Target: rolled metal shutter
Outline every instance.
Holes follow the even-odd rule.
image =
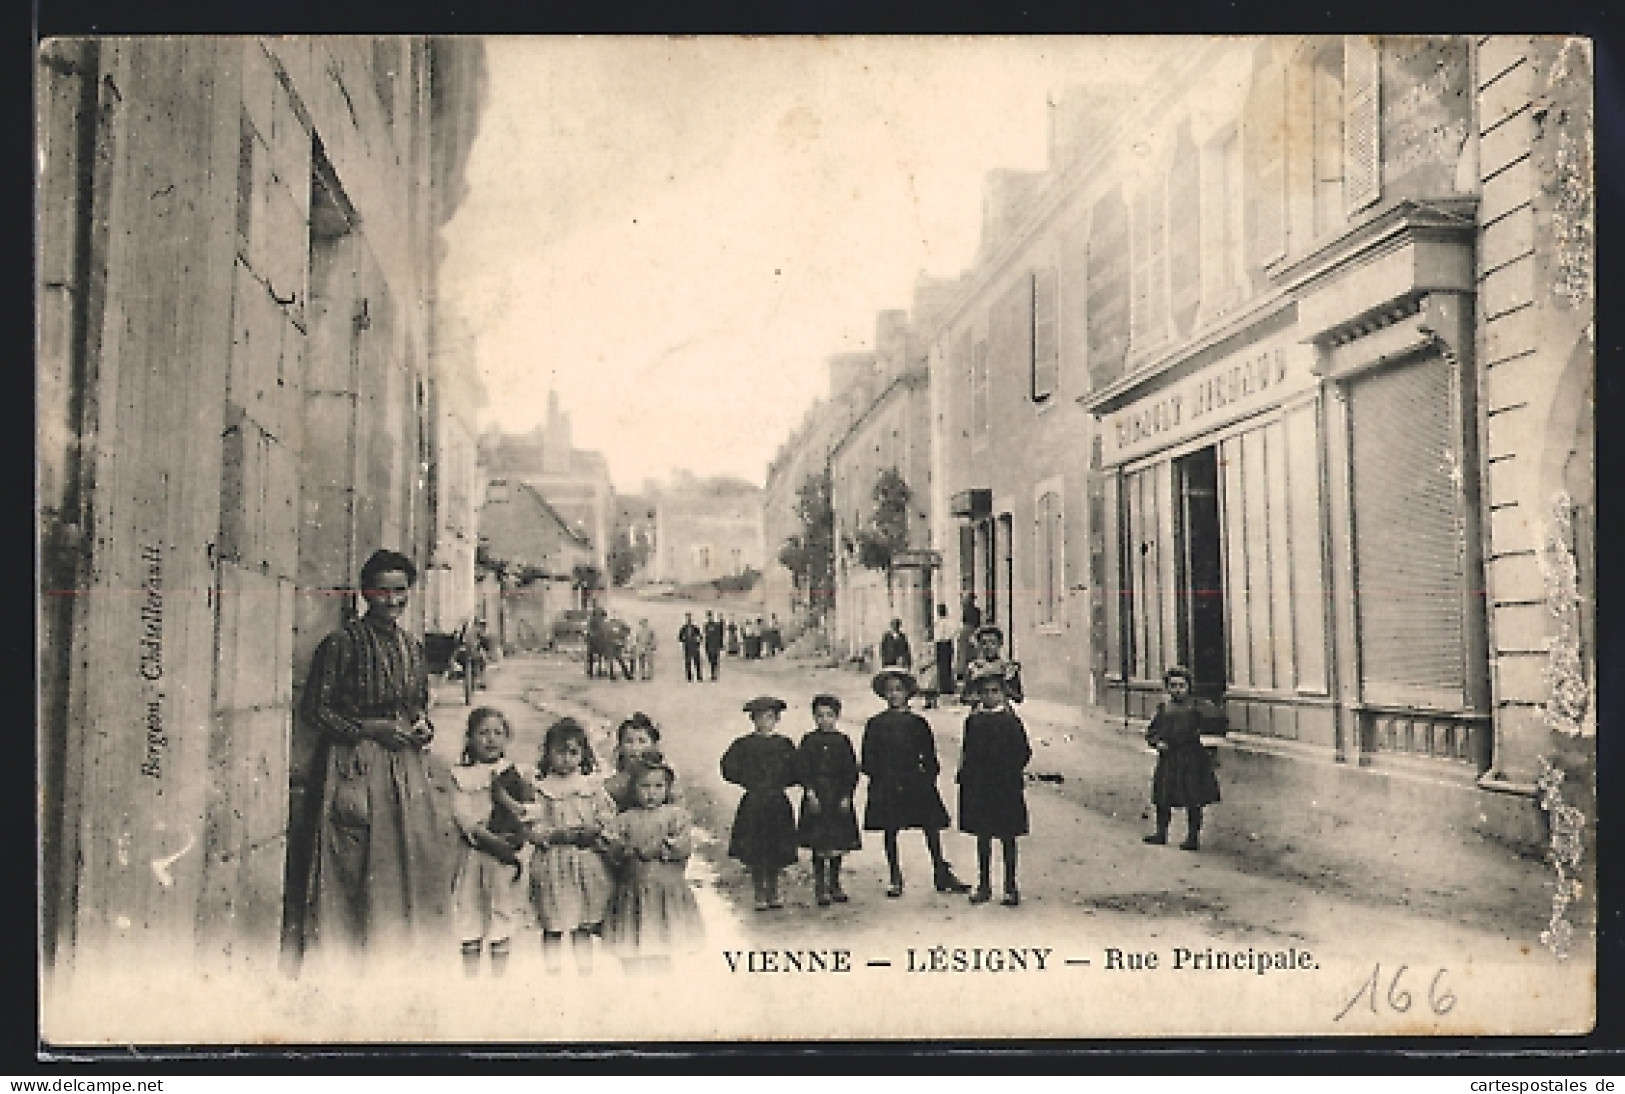
[[[1442,357],[1432,356],[1410,364],[1387,368],[1352,383],[1350,393],[1360,659],[1363,698],[1372,704],[1458,711],[1465,707],[1465,551],[1460,449],[1454,411],[1454,367]]]

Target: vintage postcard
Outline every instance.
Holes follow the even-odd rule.
[[[1588,1033],[1596,1020],[1593,50],[1586,39],[1461,34],[1425,37],[893,38],[148,37],[47,39],[37,51],[41,1036],[48,1049],[121,1044],[698,1042]]]

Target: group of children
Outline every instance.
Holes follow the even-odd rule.
[[[862,846],[853,800],[861,775],[869,779],[862,829],[881,832],[890,876],[888,897],[901,897],[904,885],[897,835],[908,828],[922,830],[933,865],[933,883],[937,892],[968,893],[973,904],[991,900],[991,844],[998,839],[1004,859],[1004,905],[1019,905],[1016,838],[1029,832],[1023,774],[1032,754],[1022,722],[1009,707],[1012,666],[994,657],[978,664],[966,688],[977,707],[966,719],[959,773],[959,828],[977,838],[979,880],[974,889],[958,879],[944,856],[939,833],[951,822],[936,785],[940,767],[930,723],[907,706],[919,687],[913,675],[901,667],[882,668],[871,684],[887,708],[867,721],[858,753],[838,726],[841,700],[827,693],[811,699],[814,728],[796,745],[776,730],[786,702],[766,695],[744,704],[755,729],[731,744],[720,761],[723,779],[745,788],[731,830],[729,854],[750,867],[757,911],[781,908],[780,875],[806,847],[812,854],[816,901],[821,907],[849,900],[840,880],[842,855]],[[799,818],[793,813],[788,789],[802,787]]]
[[[503,712],[487,706],[469,714],[462,762],[455,769],[458,823],[466,844],[455,884],[455,908],[465,972],[476,976],[485,952],[494,976],[505,971],[515,926],[529,916],[541,927],[545,971],[560,973],[564,939],[568,935],[578,972],[591,973],[594,934],[616,951],[628,973],[653,972],[668,966],[673,954],[696,950],[703,939],[703,923],[683,872],[692,850],[690,817],[675,798],[675,774],[658,749],[659,730],[645,714],[635,713],[618,727],[614,772],[604,781],[595,777],[596,763],[586,729],[573,718],[560,718],[546,732],[535,776],[506,761],[512,730]]]
[[[469,715],[462,761],[455,769],[458,823],[467,844],[456,881],[455,904],[465,970],[475,976],[487,951],[494,976],[504,971],[515,924],[529,912],[541,928],[546,971],[560,972],[566,934],[579,972],[591,972],[594,934],[617,951],[627,972],[657,971],[703,941],[703,923],[683,872],[692,850],[690,816],[677,800],[674,771],[659,752],[660,729],[639,712],[618,726],[614,772],[601,781],[585,727],[568,717],[548,728],[535,778],[505,759],[512,729],[501,711],[486,706]],[[810,850],[818,905],[848,902],[841,880],[842,857],[862,845],[854,798],[861,776],[869,779],[862,830],[882,832],[893,899],[904,893],[897,835],[920,828],[931,856],[935,891],[968,895],[972,904],[990,901],[993,842],[1001,845],[1004,906],[1019,905],[1017,838],[1029,832],[1024,772],[1033,754],[1022,722],[1009,705],[1021,701],[1020,667],[999,657],[999,637],[982,643],[982,656],[970,664],[962,698],[974,707],[965,722],[958,774],[959,830],[977,837],[978,881],[974,888],[959,880],[943,855],[940,833],[951,821],[936,785],[940,769],[931,723],[908,708],[918,683],[904,667],[882,668],[871,684],[887,708],[867,720],[859,751],[840,729],[841,699],[822,693],[810,701],[814,727],[796,744],[776,730],[786,702],[764,695],[744,704],[754,730],[732,742],[720,760],[722,778],[744,788],[730,831],[729,854],[750,867],[757,911],[781,908],[780,874]],[[1164,676],[1168,697],[1148,726],[1147,739],[1159,752],[1152,786],[1158,826],[1145,842],[1165,844],[1174,807],[1188,810],[1187,850],[1197,850],[1203,806],[1219,800],[1218,784],[1201,734],[1224,731],[1213,705],[1192,698],[1189,671],[1175,667]],[[787,792],[801,787],[799,818]]]

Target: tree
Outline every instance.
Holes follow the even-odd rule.
[[[907,548],[908,518],[908,504],[913,493],[896,468],[886,468],[878,474],[872,492],[874,507],[868,523],[857,532],[857,543],[860,564],[870,569],[889,571],[894,556]]]
[[[800,532],[788,538],[779,553],[779,560],[792,573],[797,587],[806,597],[810,619],[817,621],[823,618],[833,598],[834,558],[834,518],[831,476],[826,468],[820,472],[808,475],[798,489],[795,511],[801,527]]]

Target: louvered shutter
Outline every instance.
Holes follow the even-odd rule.
[[[1281,66],[1271,63],[1257,72],[1247,105],[1244,130],[1244,156],[1245,232],[1249,267],[1258,267],[1283,256],[1286,244],[1286,84]]]
[[[1344,195],[1347,211],[1351,214],[1375,202],[1380,194],[1380,114],[1379,110],[1380,54],[1376,40],[1365,36],[1350,36],[1344,42]]]
[[[1035,271],[1032,276],[1032,398],[1036,401],[1044,401],[1054,394],[1058,381],[1059,351],[1057,332],[1057,277],[1054,268]]]
[[[1092,211],[1087,256],[1087,288],[1086,311],[1088,362],[1091,385],[1098,388],[1115,381],[1121,373],[1128,343],[1130,304],[1129,279],[1130,269],[1127,207],[1120,189],[1114,189],[1097,201]]]
[[[1169,309],[1179,336],[1189,336],[1200,306],[1202,282],[1202,236],[1200,158],[1188,122],[1181,127],[1168,181],[1168,210],[1167,251],[1170,258],[1168,270]]]
[[[1413,364],[1386,369],[1350,385],[1352,464],[1363,698],[1372,703],[1460,710],[1465,702],[1464,536],[1460,452],[1452,413],[1454,372],[1445,358],[1434,356]]]

